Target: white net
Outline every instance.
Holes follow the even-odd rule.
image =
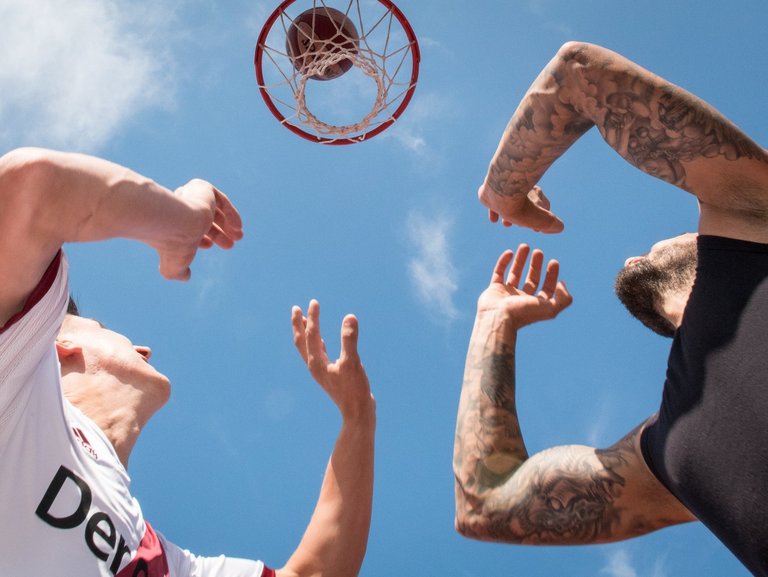
[[[272,16],[262,31],[256,51],[256,66],[260,89],[269,108],[282,123],[295,132],[317,142],[340,144],[359,142],[379,133],[393,123],[407,105],[413,92],[418,74],[419,55],[417,41],[406,19],[393,4],[386,0],[341,0],[345,5],[331,5],[324,0],[298,0],[292,3],[284,3]],[[317,16],[337,11],[346,17],[353,27],[334,24],[333,38],[313,43],[305,26],[295,26],[295,20],[310,9]],[[298,58],[291,58],[286,40],[292,25],[307,41],[308,49]],[[333,80],[317,80],[330,75]],[[343,73],[339,67],[349,70]]]

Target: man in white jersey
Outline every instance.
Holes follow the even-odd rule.
[[[146,522],[138,502],[132,497],[126,467],[137,437],[148,420],[168,399],[171,383],[148,363],[152,351],[102,326],[98,321],[68,314],[67,262],[61,247],[66,243],[128,238],[146,243],[159,253],[161,274],[168,279],[187,280],[197,248],[231,248],[242,236],[240,216],[226,196],[204,180],[193,180],[173,192],[128,169],[94,157],[36,149],[18,149],[0,157],[0,464],[0,515],[3,537],[0,541],[0,574],[4,577],[109,577],[306,577],[318,575],[355,576],[359,572],[367,542],[372,500],[375,405],[357,350],[357,320],[351,314],[342,321],[341,356],[335,363],[327,359],[319,329],[319,303],[311,301],[306,315],[296,306],[292,312],[294,342],[309,370],[339,408],[343,421],[314,514],[299,545],[284,567],[273,572],[260,561],[199,557],[170,543]]]

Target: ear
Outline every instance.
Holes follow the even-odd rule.
[[[82,356],[82,347],[67,339],[56,339],[56,349],[59,360],[62,364],[65,360],[69,359],[75,355]]]

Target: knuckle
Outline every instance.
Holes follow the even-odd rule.
[[[307,365],[309,369],[313,374],[318,373],[324,372],[325,367],[325,363],[319,358],[317,356],[309,355],[307,361]]]

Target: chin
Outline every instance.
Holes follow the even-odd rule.
[[[172,389],[170,380],[164,375],[159,374],[160,378],[158,380],[157,391],[161,398],[162,405],[166,404],[170,398]]]
[[[145,394],[150,395],[158,409],[167,403],[171,394],[171,383],[169,378],[160,372],[153,370],[153,374],[147,376],[142,380],[143,384],[141,387]]]

